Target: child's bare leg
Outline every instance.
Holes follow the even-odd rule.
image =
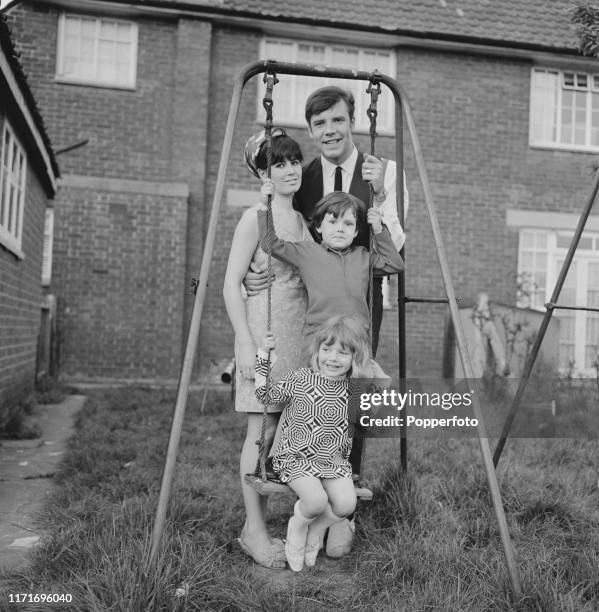
[[[288,483],[289,487],[298,495],[299,500],[299,509],[303,516],[307,518],[314,518],[320,515],[325,509],[329,501],[327,493],[323,487],[320,479],[312,476],[306,476],[292,480]]]
[[[357,501],[354,484],[352,478],[326,478],[321,481],[323,487],[327,494],[330,505],[333,513],[340,518],[344,518],[352,514],[355,509]]]
[[[259,413],[248,413],[248,425],[246,437],[242,448],[240,460],[240,471],[242,491],[246,515],[246,519],[240,536],[245,549],[258,563],[275,567],[284,567],[285,563],[281,550],[279,553],[279,559],[271,564],[268,560],[273,557],[271,550],[273,543],[268,534],[266,523],[266,509],[267,497],[259,495],[253,488],[245,483],[244,478],[246,474],[254,472],[259,456],[259,448],[256,442],[260,437],[263,415]],[[265,443],[269,449],[275,431],[278,414],[268,414],[265,436]]]

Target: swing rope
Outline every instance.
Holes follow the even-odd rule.
[[[379,72],[375,70],[370,80],[366,93],[369,93],[371,97],[371,102],[367,110],[367,115],[370,121],[370,155],[375,156],[375,142],[377,135],[376,131],[378,110],[377,109],[378,98],[381,91]],[[373,325],[373,289],[374,267],[374,233],[371,226],[369,226],[369,272],[368,295],[368,301],[370,314],[369,329],[370,343],[372,347]],[[371,183],[370,185],[369,198],[369,209],[373,207],[374,203],[374,191]]]
[[[266,85],[266,91],[262,102],[266,113],[265,127],[267,175],[270,180],[272,161],[272,136],[273,116],[272,112],[273,106],[272,94],[274,86],[279,81],[274,73],[265,72],[263,81]],[[255,474],[260,476],[263,482],[267,480],[266,469],[266,458],[268,450],[265,443],[265,439],[268,409],[268,401],[271,385],[271,357],[269,349],[267,361],[266,384],[266,390],[261,427],[260,437],[257,442],[258,448],[258,459],[255,470]],[[271,279],[272,261],[272,232],[268,231],[266,250],[267,260],[267,319],[266,324],[267,332],[271,332],[272,318],[272,283]],[[267,200],[267,226],[269,230],[274,225],[272,213],[272,195],[269,194]]]

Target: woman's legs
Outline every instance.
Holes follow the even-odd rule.
[[[268,534],[266,523],[266,512],[267,496],[262,496],[244,481],[245,474],[254,472],[259,456],[259,448],[256,443],[260,438],[263,415],[259,413],[248,413],[248,425],[246,437],[242,448],[240,460],[240,471],[242,492],[246,514],[246,518],[241,535],[242,546],[258,563],[275,567],[284,567],[285,563],[283,555],[279,553],[279,558],[271,562],[276,551],[272,551],[273,543]],[[268,413],[265,436],[266,449],[268,449],[273,439],[277,421],[279,415]]]

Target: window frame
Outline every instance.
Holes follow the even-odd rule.
[[[42,286],[46,287],[50,286],[52,277],[52,264],[54,229],[54,208],[48,207],[45,212],[44,234],[42,260],[42,271],[41,278]]]
[[[260,59],[267,59],[266,47],[269,42],[293,46],[294,58],[289,60],[278,58],[271,58],[295,63],[300,45],[311,45],[325,48],[325,62],[305,62],[334,67],[342,67],[329,62],[336,48],[346,51],[355,51],[359,54],[371,53],[382,54],[388,54],[389,69],[380,71],[394,77],[397,69],[397,59],[394,49],[386,47],[368,47],[347,43],[329,43],[313,39],[307,40],[266,35],[261,38],[259,53]],[[383,136],[393,136],[395,132],[395,107],[393,93],[387,88],[382,86],[377,119],[377,134]],[[354,133],[365,134],[369,132],[369,124],[365,111],[370,103],[370,99],[364,103],[364,109],[357,108],[359,103],[355,92],[356,101]],[[276,125],[288,127],[306,128],[303,109],[304,99],[300,108],[294,111],[301,110],[299,119],[277,116],[277,105],[275,97],[274,112],[274,117]],[[320,87],[333,83],[348,87],[350,82],[356,84],[366,84],[368,81],[358,81],[320,77],[307,77],[299,75],[279,75],[279,79],[318,78]],[[256,108],[256,123],[264,124],[264,109],[262,103],[265,91],[265,85],[261,80],[257,87]],[[389,117],[389,121],[383,124],[380,119],[383,115]],[[273,97],[276,95],[279,85],[275,85]],[[386,108],[380,106],[383,99]],[[367,95],[364,88],[364,100]],[[363,125],[360,120],[364,121]]]
[[[6,117],[0,123],[1,128],[0,133],[0,244],[13,253],[20,259],[24,259],[24,254],[22,250],[22,236],[25,211],[26,181],[28,169],[28,158],[24,147]],[[16,181],[10,170],[15,149],[21,158],[19,169],[20,174]],[[15,188],[14,192],[17,196],[16,207],[14,211],[15,217],[8,218],[9,212],[12,208],[9,195],[11,186]]]
[[[137,74],[138,46],[138,24],[133,21],[117,18],[67,12],[62,12],[59,16],[58,24],[55,75],[55,81],[62,83],[89,86],[109,89],[136,90]],[[66,22],[67,18],[93,20],[95,23],[93,67],[97,74],[98,67],[98,45],[100,38],[99,28],[103,22],[129,25],[131,29],[131,42],[129,64],[129,75],[126,83],[109,80],[101,80],[95,76],[90,78],[79,76],[68,75],[64,73],[64,61]]]
[[[518,275],[522,275],[523,251],[546,252],[544,299],[542,304],[531,303],[528,307],[532,309],[545,312],[544,304],[550,300],[574,231],[570,230],[540,228],[527,226],[519,228],[518,255]],[[583,248],[579,245],[576,258],[568,273],[568,279],[575,273],[575,297],[573,306],[586,306],[586,296],[589,290],[589,265],[599,263],[599,232],[593,231],[585,231],[582,238],[586,240],[590,240],[593,248]],[[577,376],[588,377],[596,376],[596,372],[593,367],[586,367],[586,354],[588,327],[588,319],[596,317],[592,312],[579,310],[573,311],[556,309],[555,315],[559,320],[561,316],[573,319],[574,331],[574,351],[575,371]],[[544,249],[527,248],[523,246],[523,236],[526,232],[536,234],[544,234],[546,239],[546,245]],[[568,246],[558,246],[559,237],[568,237]],[[568,368],[561,364],[559,369],[563,374]],[[558,301],[563,304],[563,289]]]
[[[575,69],[568,70],[543,66],[533,66],[531,70],[529,108],[529,146],[534,148],[592,153],[599,152],[599,144],[595,145],[590,144],[592,133],[592,104],[593,92],[599,96],[599,73],[591,72]],[[562,119],[563,107],[563,90],[583,91],[573,86],[565,86],[565,74],[572,74],[576,79],[580,75],[584,75],[587,80],[587,90],[585,109],[585,144],[562,142],[563,123]],[[558,80],[554,90],[555,100],[555,136],[552,141],[538,136],[535,132],[539,98],[538,83],[534,73],[555,74]],[[595,130],[599,133],[599,124]],[[573,130],[576,124],[574,119]]]

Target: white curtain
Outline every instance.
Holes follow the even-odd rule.
[[[556,72],[534,69],[532,73],[531,92],[531,144],[553,143],[557,142],[557,107],[559,80],[559,73]]]

